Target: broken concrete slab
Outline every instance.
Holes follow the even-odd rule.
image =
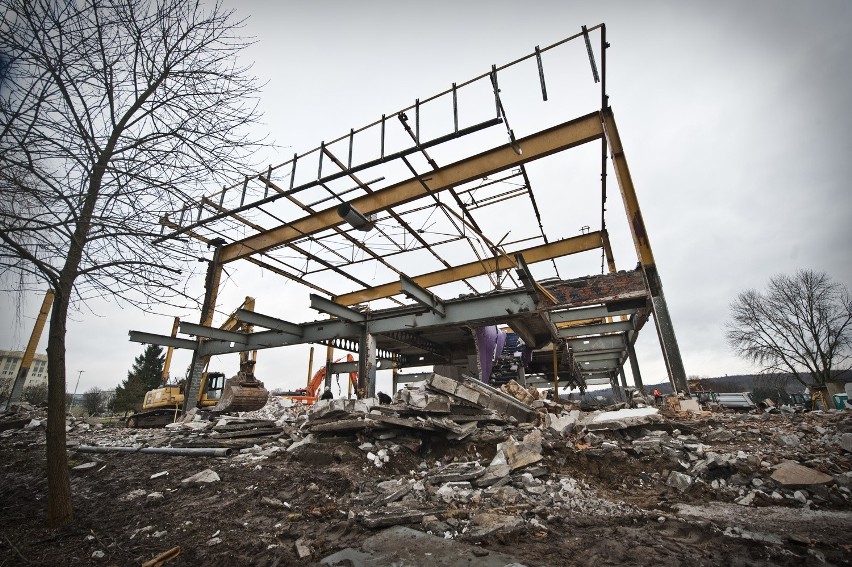
[[[432,515],[439,514],[444,511],[440,509],[428,509],[424,510],[410,509],[394,509],[396,510],[374,512],[361,517],[361,521],[366,527],[375,528],[417,523],[421,522],[423,517],[427,515]]]
[[[554,431],[554,432],[562,434],[571,432],[578,421],[580,416],[580,410],[573,410],[567,414],[558,415],[550,414],[551,413],[545,414],[545,426]]]
[[[487,554],[482,554],[482,548],[457,541],[427,534],[423,532],[400,526],[396,526],[382,531],[366,539],[359,550],[347,548],[322,559],[319,564],[331,566],[370,567],[383,567],[389,565],[404,565],[408,567],[455,567],[459,565],[470,567],[504,567],[510,565],[514,567],[524,567],[519,558],[507,554],[489,550]]]
[[[662,419],[657,408],[630,408],[604,412],[595,415],[583,423],[588,431],[615,430],[661,422]]]
[[[842,433],[840,440],[840,444],[843,450],[847,452],[852,452],[852,433]]]
[[[787,487],[801,487],[815,485],[827,484],[835,480],[832,476],[791,461],[785,461],[779,465],[772,474],[770,478],[782,486]]]
[[[489,465],[482,476],[473,481],[473,484],[478,487],[487,487],[496,483],[509,475],[511,471],[511,469],[507,463],[499,463],[494,465]]]
[[[448,464],[429,476],[429,482],[433,484],[439,484],[449,482],[467,481],[479,478],[485,474],[486,468],[474,461],[475,462],[461,462]]]
[[[524,520],[519,517],[488,512],[483,512],[474,516],[471,520],[471,528],[466,535],[471,541],[480,541],[498,535],[508,535],[519,532],[525,528]]]
[[[693,480],[689,475],[676,471],[672,471],[666,481],[667,485],[674,488],[680,492],[684,492],[692,486]]]
[[[537,449],[525,443],[519,443],[514,437],[510,436],[505,442],[498,444],[498,452],[491,464],[501,464],[498,458],[502,452],[506,464],[513,470],[532,464],[542,459],[540,444]]]
[[[522,422],[531,422],[537,419],[537,413],[532,407],[519,401],[512,396],[474,379],[466,378],[460,382],[434,373],[426,382],[429,387],[439,392],[455,396],[472,404],[494,410],[500,414],[510,416]]]

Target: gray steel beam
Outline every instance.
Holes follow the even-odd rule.
[[[625,309],[612,311],[608,311],[606,306],[593,306],[580,308],[570,309],[563,311],[550,311],[551,322],[556,323],[570,322],[588,319],[596,319],[624,315],[630,315],[636,313],[639,309]]]
[[[578,353],[599,351],[607,349],[622,349],[626,346],[624,336],[620,334],[618,335],[610,335],[567,340],[566,342],[573,352]]]
[[[632,321],[620,321],[616,322],[585,325],[572,327],[558,328],[558,332],[559,336],[565,338],[599,334],[619,332],[633,330],[634,326]]]
[[[625,354],[623,350],[617,350],[613,349],[607,352],[597,352],[576,354],[574,358],[577,363],[588,361],[607,360],[615,359],[616,360],[622,360]]]
[[[137,331],[129,331],[129,341],[145,344],[151,344],[176,348],[181,349],[195,350],[197,345],[197,341],[188,339],[183,339],[169,336]]]
[[[613,370],[619,367],[619,361],[615,358],[610,360],[592,361],[582,362],[580,365],[580,370],[582,373],[602,370]]]
[[[351,362],[339,362],[333,363],[327,366],[330,374],[334,374],[354,372],[358,372],[358,361],[353,361]],[[377,358],[376,363],[376,369],[385,370],[394,368],[396,361],[385,358]]]
[[[445,316],[445,306],[443,301],[430,291],[420,286],[414,280],[400,273],[400,291],[409,298],[424,306],[432,312],[441,316]]]
[[[244,333],[240,333],[218,329],[188,322],[181,321],[180,326],[180,331],[185,334],[192,335],[198,337],[209,338],[246,345],[247,344],[249,335]]]
[[[302,329],[299,325],[276,318],[251,311],[247,311],[243,309],[238,309],[236,313],[237,319],[252,325],[259,326],[265,328],[290,334],[296,336],[302,336]]]
[[[352,322],[358,323],[366,321],[366,315],[360,312],[353,310],[315,294],[310,294],[311,308],[324,313]]]

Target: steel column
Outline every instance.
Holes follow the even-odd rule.
[[[376,392],[376,346],[375,337],[365,329],[361,335],[359,344],[358,363],[358,390],[357,394],[359,398],[370,397],[374,397]]]
[[[644,388],[637,357],[635,351],[634,345],[628,341],[627,349],[634,381],[634,385],[641,391],[644,392]]]
[[[676,391],[689,395],[684,366],[671,319],[663,293],[662,285],[654,258],[647,230],[644,224],[635,189],[611,108],[606,108],[601,114],[617,178],[635,247],[646,278],[647,285],[650,290],[655,323],[658,333],[671,384]]]
[[[207,277],[205,283],[205,296],[201,313],[200,324],[209,327],[212,322],[222,270],[222,265],[220,261],[224,240],[216,239],[210,242],[215,247],[212,260],[208,266]],[[197,406],[198,398],[204,370],[209,360],[208,356],[203,356],[200,352],[204,342],[204,338],[198,337],[196,349],[193,354],[190,374],[185,389],[185,399],[181,413],[186,414],[189,410]]]

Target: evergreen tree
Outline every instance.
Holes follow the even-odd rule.
[[[159,387],[162,383],[162,373],[165,357],[162,347],[155,345],[147,345],[143,353],[135,358],[133,365],[126,378],[115,390],[115,395],[112,407],[114,412],[121,412],[133,409],[141,409],[143,398],[147,391]]]

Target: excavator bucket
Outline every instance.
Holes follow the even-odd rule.
[[[252,370],[253,362],[249,363],[235,376],[226,380],[224,386],[220,400],[211,410],[218,412],[235,412],[254,411],[260,409],[266,405],[269,394],[262,382],[255,378]]]

